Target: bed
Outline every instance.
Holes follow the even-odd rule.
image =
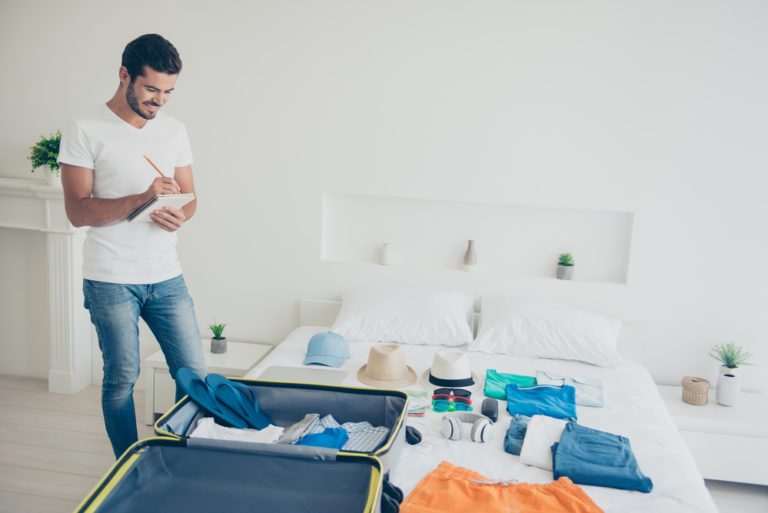
[[[560,374],[602,378],[606,404],[604,408],[577,407],[579,424],[629,437],[641,469],[654,483],[653,492],[646,494],[592,486],[582,486],[588,495],[607,512],[691,512],[704,513],[717,511],[689,452],[667,411],[647,370],[639,364],[629,363],[617,368],[602,368],[578,362],[483,353],[468,351],[467,355],[474,371],[483,377],[488,367],[503,372],[532,375],[539,369]],[[505,402],[499,401],[499,421],[493,425],[493,440],[485,445],[466,440],[455,442],[443,438],[440,433],[440,414],[428,410],[424,417],[408,417],[408,424],[420,430],[424,436],[421,444],[405,447],[399,462],[392,470],[391,480],[407,495],[423,477],[444,460],[480,473],[492,479],[536,483],[552,482],[552,472],[520,463],[519,457],[503,452],[503,438],[511,418],[504,408]],[[256,379],[269,366],[301,366],[309,339],[317,332],[328,330],[333,317],[334,304],[309,305],[304,303],[302,321],[325,321],[320,325],[302,326],[296,329],[261,362],[245,376]],[[356,379],[358,369],[366,363],[372,342],[355,342],[351,345],[351,356],[341,368],[347,373],[342,385],[365,386]],[[435,350],[444,348],[403,344],[407,362],[419,375],[431,365]],[[482,400],[482,385],[472,398],[478,405]],[[418,382],[410,388],[421,388]],[[325,313],[317,314],[318,306]]]

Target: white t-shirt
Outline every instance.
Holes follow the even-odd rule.
[[[62,134],[58,162],[93,169],[94,177],[92,198],[118,198],[145,192],[158,174],[142,156],[147,155],[167,176],[173,176],[174,168],[190,165],[193,159],[186,129],[182,123],[160,112],[141,129],[134,127],[115,114],[105,103],[91,113],[74,118]],[[177,236],[162,229],[154,223],[141,222],[131,223],[121,220],[111,224],[89,228],[84,248],[83,277],[91,280],[125,284],[152,284],[176,277],[182,273],[176,251]]]

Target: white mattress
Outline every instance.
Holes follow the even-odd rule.
[[[629,437],[641,470],[653,480],[654,488],[650,494],[599,487],[582,487],[605,512],[656,512],[663,513],[686,512],[704,513],[717,511],[691,456],[668,413],[647,370],[640,365],[632,363],[616,369],[601,368],[581,363],[469,352],[468,357],[474,371],[484,377],[486,368],[494,368],[499,371],[534,376],[536,370],[547,370],[574,376],[599,377],[603,380],[606,404],[604,408],[577,407],[578,420],[580,424]],[[398,465],[392,469],[391,480],[407,495],[423,477],[444,460],[476,471],[492,479],[539,483],[552,482],[552,472],[522,464],[518,457],[503,451],[503,439],[510,420],[505,401],[499,401],[499,421],[494,426],[494,439],[488,444],[478,444],[467,440],[452,442],[441,437],[439,427],[441,414],[430,411],[423,417],[408,417],[408,423],[423,432],[423,441],[419,445],[405,447]],[[247,377],[254,378],[270,365],[301,366],[309,339],[315,333],[329,328],[304,326],[296,329],[261,362],[248,373]],[[351,343],[351,357],[342,368],[348,372],[343,385],[364,386],[356,378],[358,369],[366,363],[371,343]],[[435,346],[403,345],[407,362],[419,376],[430,367],[435,350]],[[473,393],[473,403],[480,404],[483,396],[481,387]],[[422,387],[418,381],[412,388]]]

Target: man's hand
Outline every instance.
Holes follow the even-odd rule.
[[[156,177],[145,193],[148,198],[149,199],[157,195],[164,194],[175,194],[179,193],[181,189],[177,182],[171,177]]]
[[[170,207],[164,207],[150,213],[150,219],[161,228],[169,232],[174,232],[178,230],[187,219],[183,210],[178,208]]]

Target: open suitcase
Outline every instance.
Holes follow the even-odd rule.
[[[340,386],[229,378],[233,381],[245,384],[254,390],[258,398],[260,409],[269,415],[276,425],[286,427],[300,420],[308,413],[319,413],[321,417],[330,414],[340,423],[369,421],[373,426],[384,426],[390,429],[387,439],[376,449],[368,453],[337,451],[346,454],[367,454],[380,459],[384,473],[397,462],[405,442],[405,422],[407,414],[407,396],[403,391]],[[155,433],[161,436],[183,440],[190,446],[207,445],[216,441],[187,437],[198,419],[207,414],[186,395],[155,423]],[[305,447],[287,444],[287,449],[301,452]],[[322,448],[321,452],[336,454],[336,450]],[[269,446],[275,444],[252,444]]]
[[[381,464],[377,458],[370,455],[287,450],[290,446],[228,442],[214,446],[188,446],[183,439],[152,438],[137,442],[124,453],[109,472],[77,509],[75,513],[128,513],[156,511],[194,513],[224,512],[229,513],[373,513],[377,511],[382,481]]]

